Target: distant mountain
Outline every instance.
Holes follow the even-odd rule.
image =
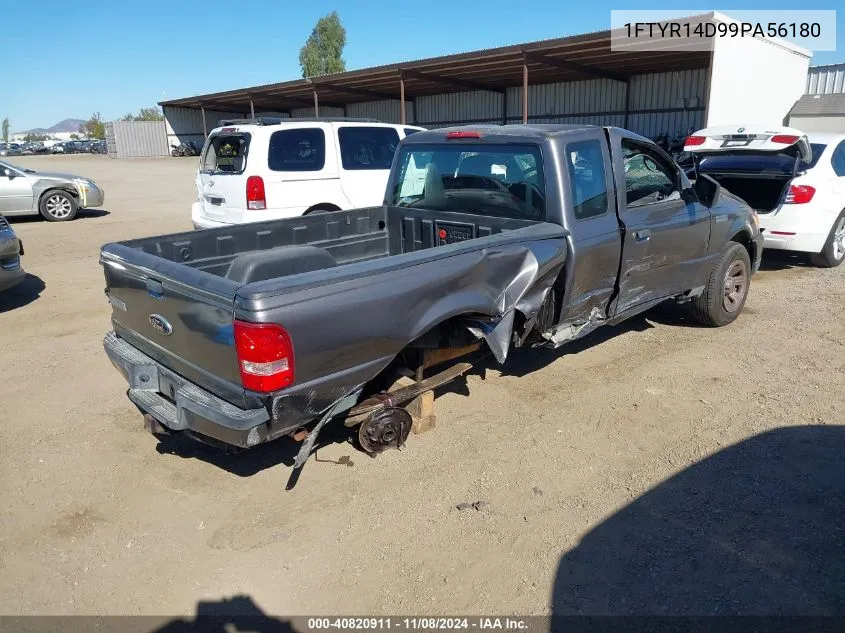
[[[62,121],[54,125],[47,129],[47,133],[74,132],[78,132],[81,125],[85,123],[85,120],[69,118]]]
[[[85,123],[86,120],[70,118],[61,121],[48,128],[35,128],[23,131],[18,133],[24,134],[28,133],[37,134],[70,133],[74,133],[78,132],[81,125]]]

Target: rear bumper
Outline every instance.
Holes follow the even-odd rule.
[[[259,211],[250,211],[246,213],[242,210],[231,210],[227,217],[237,222],[223,222],[210,219],[204,216],[202,202],[193,202],[191,210],[192,222],[194,229],[203,229],[225,227],[246,223],[260,222],[298,217],[304,214],[308,207],[297,207],[275,208]],[[245,222],[244,218],[249,218]]]
[[[113,331],[104,338],[104,348],[111,362],[129,383],[128,397],[143,413],[151,415],[163,426],[170,431],[189,431],[230,445],[247,448],[267,441],[270,416],[265,408],[244,410],[221,399],[162,366],[119,337]]]
[[[21,263],[21,256],[23,253],[23,245],[14,235],[7,231],[2,231],[0,234],[0,291],[8,289],[20,283],[24,280],[26,275]]]
[[[3,268],[0,268],[0,292],[11,288],[19,284],[24,281],[26,274],[23,268],[20,265],[17,269],[11,270],[7,270]]]
[[[822,250],[839,211],[830,211],[819,208],[811,204],[805,205],[790,205],[784,204],[774,211],[766,214],[760,214],[760,222],[765,241],[765,248],[772,249],[817,253]]]
[[[223,222],[219,222],[211,220],[203,216],[202,211],[202,205],[199,201],[192,204],[191,212],[193,228],[196,229],[202,229],[226,227],[232,226],[231,224]]]

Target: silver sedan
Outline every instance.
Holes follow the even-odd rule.
[[[69,174],[41,172],[16,166],[0,161],[0,213],[6,216],[40,214],[49,221],[65,221],[73,219],[80,208],[101,207],[104,202],[104,191],[91,180]]]

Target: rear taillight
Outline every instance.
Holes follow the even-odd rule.
[[[696,146],[704,144],[706,137],[702,136],[688,136],[685,141],[684,145],[685,147],[690,146]]]
[[[803,204],[811,201],[816,191],[814,187],[806,185],[791,185],[787,193],[785,200],[785,204]]]
[[[234,320],[234,339],[242,382],[245,389],[258,392],[272,392],[292,385],[294,381],[294,353],[290,337],[282,326],[275,324],[258,324]]]
[[[783,144],[790,145],[798,141],[799,137],[794,135],[775,135],[770,138],[770,141],[774,143],[779,143]]]
[[[266,200],[264,182],[262,178],[258,176],[250,176],[247,180],[246,188],[247,206],[248,210],[262,210],[266,209]]]

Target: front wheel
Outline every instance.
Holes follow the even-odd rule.
[[[72,220],[76,215],[78,207],[76,200],[69,194],[63,191],[49,191],[42,196],[39,207],[41,214],[46,220],[55,222]]]
[[[825,268],[831,268],[839,266],[845,259],[845,211],[843,211],[832,228],[824,247],[820,253],[811,254],[810,258],[813,265]]]
[[[704,291],[692,304],[693,314],[697,321],[705,326],[718,327],[730,324],[738,317],[745,303],[750,286],[751,266],[749,254],[744,246],[735,242],[729,242],[723,250],[721,257],[714,267]]]

